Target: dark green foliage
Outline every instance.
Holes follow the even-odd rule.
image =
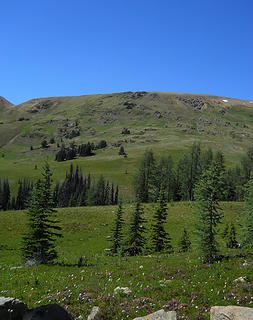
[[[226,247],[231,249],[234,248],[238,248],[238,243],[236,239],[236,232],[235,227],[233,223],[230,223],[230,224],[227,229],[226,232],[225,241],[226,239]]]
[[[55,140],[53,136],[52,139],[51,137],[49,143],[52,144],[56,143],[55,142]]]
[[[112,231],[112,239],[111,237],[112,244],[111,251],[113,254],[117,254],[122,245],[123,234],[122,229],[123,229],[124,221],[122,215],[123,215],[122,208],[122,203],[120,202],[117,210]]]
[[[125,155],[125,151],[123,146],[121,146],[119,150],[119,153],[117,154],[121,155]]]
[[[104,140],[102,140],[98,143],[97,148],[98,149],[102,149],[106,147],[107,146],[107,142]]]
[[[223,189],[223,183],[220,168],[218,164],[214,163],[204,172],[195,187],[194,196],[196,201],[195,206],[197,208],[196,215],[196,233],[198,237],[198,244],[201,256],[205,262],[214,262],[217,257],[218,250],[217,245],[215,238],[217,231],[217,225],[220,223],[223,216],[220,209],[219,204],[219,200],[221,196]]]
[[[174,166],[172,159],[169,155],[161,157],[157,165],[152,151],[146,151],[140,163],[134,178],[134,187],[136,198],[140,197],[142,202],[149,202],[157,199],[161,186],[163,184],[168,201],[190,200],[194,200],[194,187],[200,178],[202,173],[211,166],[212,163],[216,163],[223,178],[224,187],[224,191],[221,195],[220,201],[234,201],[243,200],[244,190],[244,186],[247,181],[249,174],[245,174],[246,171],[249,172],[251,167],[250,157],[251,153],[247,150],[247,155],[242,162],[242,166],[237,165],[233,168],[225,169],[225,161],[223,153],[219,151],[214,155],[211,149],[201,149],[199,143],[194,143],[190,148],[179,160],[176,166]],[[253,161],[252,166],[253,169]]]
[[[121,134],[125,134],[124,135],[126,134],[130,134],[131,133],[129,129],[127,128],[123,128]]]
[[[1,180],[0,178],[0,209],[5,211],[9,209],[10,209],[10,204],[11,206],[10,199],[10,193],[9,182],[7,178],[4,178],[3,182],[3,186],[2,187]]]
[[[103,205],[108,204],[109,193],[108,195],[106,191],[106,183],[103,176],[101,175],[98,180],[93,186],[90,190],[88,194],[88,197],[87,201],[88,205]]]
[[[44,149],[49,147],[47,142],[48,141],[44,139],[41,143],[41,147],[44,148]]]
[[[126,251],[130,256],[134,256],[142,254],[143,250],[146,240],[144,237],[144,233],[146,232],[146,229],[144,225],[146,221],[147,220],[143,218],[144,212],[144,211],[139,201],[136,202],[135,210],[132,215],[129,227],[127,240],[125,244],[126,247]]]
[[[165,231],[164,226],[166,222],[167,216],[167,202],[163,188],[161,188],[157,202],[157,203],[153,219],[152,230],[152,247],[155,252],[170,251],[172,250],[171,241],[169,234]]]
[[[11,209],[22,210],[26,208],[27,208],[33,186],[32,182],[29,179],[25,178],[23,180],[19,180],[18,182],[19,186],[18,188],[18,192],[15,203],[15,208],[13,208]]]
[[[46,264],[51,262],[57,258],[57,253],[55,249],[55,245],[56,237],[60,237],[62,235],[58,232],[62,228],[56,224],[59,222],[54,219],[53,199],[51,189],[51,178],[52,174],[48,163],[46,162],[43,168],[42,178],[36,184],[33,190],[27,213],[28,217],[28,231],[24,238],[23,255],[26,260],[32,259],[38,263]]]
[[[117,205],[118,203],[119,189],[118,185],[117,185],[114,197],[114,204]]]
[[[152,150],[147,150],[144,155],[144,156],[141,161],[135,176],[134,179],[134,187],[137,200],[138,199],[142,202],[148,202],[152,201],[155,197],[154,184],[155,186],[155,175],[156,171],[155,162],[154,156]]]
[[[243,247],[247,248],[248,249],[253,249],[253,181],[251,180],[247,183],[246,188],[246,192],[245,201],[246,199],[245,207],[245,211],[243,215],[243,220],[242,237],[243,241],[242,243]]]
[[[191,241],[190,240],[189,235],[186,229],[184,227],[183,233],[179,242],[179,251],[182,252],[186,252],[190,249],[191,245]]]
[[[168,157],[163,156],[160,160],[157,167],[156,168],[156,174],[154,175],[155,181],[155,185],[156,189],[155,193],[155,197],[157,200],[161,187],[163,186],[167,200],[167,201],[171,201],[174,200],[176,192],[176,181],[174,172],[173,167],[173,161],[170,155],[166,156]]]
[[[92,147],[89,141],[87,144],[81,144],[78,148],[78,154],[83,157],[95,155],[94,154],[92,151]]]
[[[201,152],[200,145],[199,143],[194,143],[188,153],[184,154],[183,158],[179,160],[177,172],[177,178],[180,188],[180,193],[183,200],[193,200],[194,196],[193,192],[194,186],[199,178],[201,173],[201,160],[200,156]]]
[[[113,183],[111,187],[109,181],[105,181],[104,177],[101,175],[97,181],[92,182],[90,174],[86,178],[82,173],[77,165],[75,171],[74,169],[72,163],[70,166],[69,172],[66,173],[66,177],[62,184],[57,183],[55,187],[53,197],[55,206],[59,207],[95,205],[102,205],[117,204],[118,198],[118,185],[115,192],[114,191]]]
[[[243,173],[244,181],[246,182],[250,180],[252,171],[253,169],[253,147],[251,147],[247,149],[246,155],[242,158],[241,163]]]
[[[55,156],[55,160],[59,162],[62,161],[75,159],[78,155],[82,157],[91,156],[93,156],[95,152],[91,151],[95,148],[94,145],[89,142],[86,144],[82,144],[78,146],[77,146],[73,143],[71,143],[69,147],[65,147],[65,145],[63,145],[61,146],[61,150],[57,152]],[[105,140],[102,140],[102,145],[104,145],[104,141],[106,144]]]

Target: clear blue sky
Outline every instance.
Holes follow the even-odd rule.
[[[250,100],[253,99],[253,0],[247,0],[84,0],[9,0],[0,2],[0,94],[15,104],[37,97],[90,94],[140,90],[178,92],[204,93]]]

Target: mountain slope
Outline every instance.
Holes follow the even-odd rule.
[[[23,168],[22,174],[36,174],[36,172],[30,173],[31,163],[41,163],[47,156],[56,170],[56,177],[62,179],[70,162],[58,163],[53,161],[59,145],[63,143],[67,146],[72,142],[78,144],[90,142],[96,143],[103,139],[107,140],[108,148],[97,151],[95,157],[80,158],[74,162],[84,166],[90,171],[98,175],[102,173],[112,178],[128,188],[136,164],[146,148],[151,148],[159,154],[170,152],[175,159],[195,141],[200,141],[202,145],[222,150],[228,158],[228,164],[235,162],[253,142],[253,102],[207,95],[154,92],[126,92],[122,93],[90,95],[74,97],[57,97],[34,99],[16,106],[5,106],[0,116],[0,144],[4,158],[0,159],[0,164],[12,177]],[[52,137],[56,141],[47,149],[41,149],[41,141],[45,138],[48,142]],[[124,158],[118,155],[119,145],[124,146],[129,158]],[[9,168],[10,161],[12,161],[13,167]]]
[[[70,134],[73,129],[78,129],[81,135],[74,140],[84,142],[88,139],[99,139],[107,136],[111,143],[118,144],[127,139],[129,143],[149,144],[166,141],[166,136],[172,134],[176,136],[194,137],[202,139],[205,135],[210,141],[210,137],[218,138],[233,139],[235,144],[251,138],[253,126],[253,104],[247,101],[203,95],[145,92],[127,93],[73,97],[66,97],[34,99],[7,110],[6,114],[12,123],[12,127],[17,127],[20,132],[19,142],[25,146],[32,143],[40,143],[41,139],[53,137],[57,140],[63,139],[68,144]],[[131,134],[126,137],[121,134],[123,127],[129,127]],[[9,124],[7,120],[2,126],[7,133]],[[0,137],[0,145],[7,144],[12,138],[3,141]]]

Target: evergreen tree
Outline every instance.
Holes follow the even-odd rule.
[[[41,147],[44,148],[48,148],[49,147],[47,142],[48,141],[44,139],[41,143]]]
[[[205,150],[202,150],[200,156],[200,160],[201,172],[205,171],[211,164],[213,160],[213,153],[211,148],[209,148]]]
[[[155,179],[156,191],[156,199],[158,198],[161,187],[162,185],[164,188],[165,194],[168,202],[169,201],[174,200],[176,192],[176,186],[175,175],[173,169],[173,161],[170,155],[166,156],[168,157],[161,157],[161,158],[156,169]]]
[[[114,198],[114,204],[117,205],[118,203],[119,189],[119,188],[117,184],[115,193]]]
[[[4,211],[8,210],[10,203],[10,191],[8,179],[4,179],[3,183],[2,198],[1,196],[2,200],[2,208]]]
[[[247,184],[246,194],[245,198],[246,202],[245,203],[245,210],[243,220],[242,237],[243,241],[242,244],[245,248],[249,249],[253,249],[253,182],[251,179]]]
[[[112,230],[112,237],[111,239],[112,243],[112,247],[111,249],[113,254],[117,254],[122,244],[123,235],[122,231],[124,223],[124,221],[122,215],[122,203],[120,202],[118,206],[118,211],[117,209],[116,216],[114,222],[114,226]]]
[[[244,177],[244,182],[245,182],[249,181],[251,177],[251,173],[253,169],[253,147],[251,147],[247,149],[246,155],[242,158],[241,163],[242,168]]]
[[[113,205],[114,203],[114,186],[113,181],[111,187],[110,200],[110,204]]]
[[[141,202],[148,202],[155,198],[154,192],[155,178],[155,161],[154,156],[152,150],[147,150],[144,155],[139,165],[138,169],[134,178],[134,184],[135,194],[137,199],[140,199]]]
[[[226,236],[226,247],[229,248],[238,248],[238,243],[236,239],[236,232],[235,227],[233,223],[231,223]]]
[[[117,154],[121,155],[125,155],[125,151],[123,146],[121,146],[119,150],[119,153]]]
[[[169,235],[165,230],[164,227],[165,222],[166,224],[167,214],[167,201],[165,195],[164,189],[162,188],[161,188],[157,202],[157,203],[153,219],[152,232],[152,246],[155,252],[167,251],[167,250],[171,251],[172,247],[170,243],[171,239]]]
[[[184,228],[182,236],[179,242],[180,253],[181,252],[186,252],[190,249],[191,245],[191,241],[190,240],[189,235],[186,229]]]
[[[129,255],[132,256],[140,255],[142,252],[146,241],[143,235],[145,233],[146,229],[144,225],[146,221],[147,220],[143,218],[144,211],[139,200],[136,203],[135,210],[133,213],[130,223],[128,234],[128,238],[126,244],[127,249],[126,250]]]
[[[55,231],[60,231],[61,227],[57,225],[57,221],[54,219],[53,198],[51,190],[51,178],[52,174],[48,163],[46,162],[43,168],[42,178],[36,184],[34,188],[27,212],[28,218],[28,233],[24,237],[23,255],[25,259],[32,259],[39,263],[48,264],[58,257],[55,248],[56,237],[61,237],[60,233]]]
[[[223,184],[222,180],[220,167],[214,162],[202,175],[196,186],[195,185],[194,196],[196,201],[195,205],[197,209],[196,213],[196,233],[199,239],[198,243],[201,255],[205,262],[213,262],[217,257],[218,250],[217,245],[215,238],[217,231],[216,227],[220,223],[223,216],[220,209],[218,201],[222,192]]]

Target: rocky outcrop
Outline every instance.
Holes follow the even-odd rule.
[[[22,320],[73,320],[72,316],[64,309],[58,305],[56,304],[51,304],[47,305],[44,305],[30,310],[25,313]]]
[[[158,311],[143,317],[139,317],[134,319],[135,320],[176,320],[176,312],[174,311],[170,311],[166,312],[162,309]]]
[[[253,308],[242,307],[236,306],[216,306],[211,308],[210,315],[210,320],[252,320],[253,318]]]
[[[56,304],[51,304],[42,306],[29,310],[26,304],[18,299],[7,297],[0,297],[0,320],[73,320],[72,316],[63,308]]]
[[[27,305],[21,301],[17,299],[8,297],[0,297],[0,319],[3,320],[23,320],[23,315],[28,309]]]
[[[94,306],[91,311],[91,312],[88,317],[87,320],[97,320],[99,319],[98,315],[100,310],[99,308],[100,307]]]

